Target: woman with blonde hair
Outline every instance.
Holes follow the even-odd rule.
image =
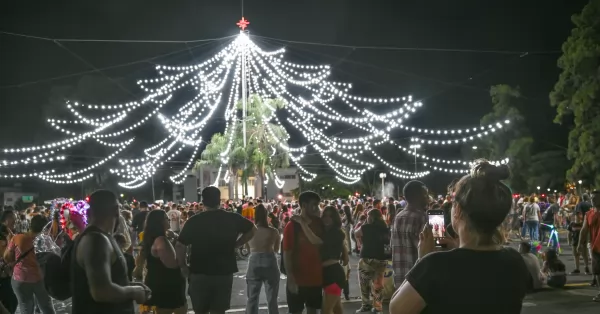
[[[358,203],[354,209],[352,216],[353,221],[357,221],[362,213],[364,212],[364,206],[362,203]]]
[[[247,297],[246,314],[257,314],[259,311],[259,297],[263,284],[265,285],[265,290],[267,298],[268,310],[268,314],[274,314],[278,313],[278,309],[277,296],[279,291],[280,275],[276,254],[279,250],[280,244],[280,236],[278,230],[270,225],[268,221],[268,212],[263,204],[259,204],[255,209],[255,221],[257,228],[256,232],[252,239],[248,242],[250,249],[250,255],[248,259],[248,266],[246,274],[247,290]]]

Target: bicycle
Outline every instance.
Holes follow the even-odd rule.
[[[557,229],[554,225],[550,224],[547,224],[540,222],[540,225],[543,226],[550,228],[550,234],[549,234],[547,247],[550,247],[554,249],[559,254],[563,253],[562,252],[560,245],[559,237]]]

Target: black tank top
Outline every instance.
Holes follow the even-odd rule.
[[[115,262],[111,266],[111,277],[114,284],[121,286],[129,286],[129,282],[127,268],[125,259],[119,247],[113,237],[94,226],[89,226],[76,238],[72,254],[71,271],[71,287],[73,292],[72,303],[72,314],[134,314],[134,305],[132,300],[120,303],[104,303],[96,302],[92,297],[90,292],[89,283],[85,270],[77,263],[76,259],[78,246],[80,241],[87,233],[94,232],[100,233],[107,237],[111,243],[113,249],[117,255]]]
[[[159,258],[153,256],[149,253],[144,253],[146,258],[146,262],[147,274],[145,278],[145,283],[152,292],[151,299],[144,303],[145,305],[154,306],[165,309],[174,309],[179,308],[186,304],[186,284],[185,280],[182,276],[179,268],[169,268],[165,266]]]

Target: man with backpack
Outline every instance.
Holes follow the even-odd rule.
[[[545,243],[547,235],[549,235],[553,229],[550,225],[556,227],[555,222],[559,219],[557,218],[560,208],[556,202],[555,196],[550,196],[548,199],[550,205],[543,214],[542,219],[543,225],[540,225],[540,241]]]
[[[283,251],[283,262],[287,277],[287,286],[286,291],[287,301],[290,313],[302,313],[305,306],[308,314],[314,314],[321,308],[322,300],[322,269],[320,256],[318,247],[310,243],[298,223],[291,221],[285,227],[282,247]],[[320,211],[319,207],[320,199],[319,195],[314,192],[308,191],[302,193],[299,197],[299,201],[301,209],[301,219],[308,223],[311,229],[317,236],[321,236],[324,232],[322,223],[320,219]]]

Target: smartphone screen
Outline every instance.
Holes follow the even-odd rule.
[[[441,246],[439,239],[445,237],[446,229],[446,224],[443,210],[430,210],[427,212],[428,218],[428,222],[430,226],[431,224],[433,236],[436,243],[436,246],[440,247]]]

